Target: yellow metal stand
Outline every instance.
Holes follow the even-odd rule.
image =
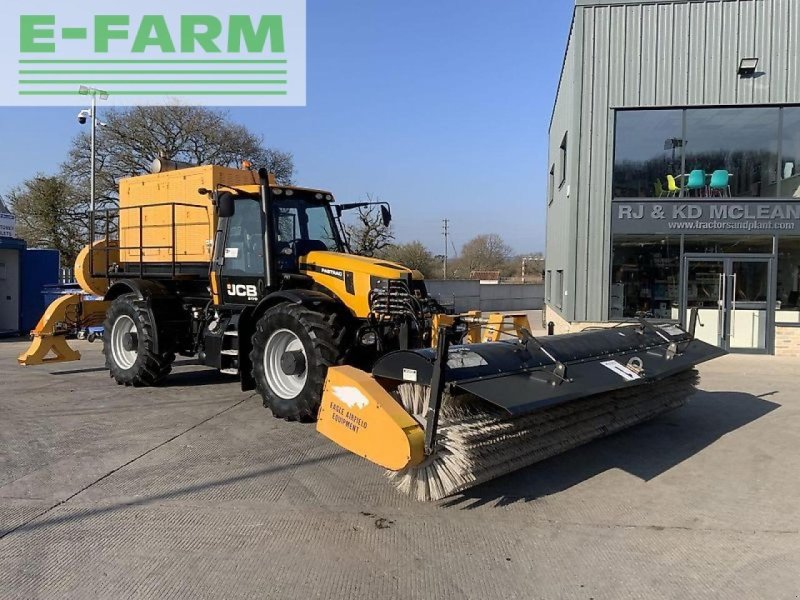
[[[64,335],[53,335],[46,334],[42,335],[35,335],[29,348],[17,358],[20,365],[28,366],[37,365],[53,362],[64,362],[80,360],[81,356],[79,352],[70,348]],[[47,356],[52,352],[55,356]]]
[[[85,300],[83,296],[78,294],[62,295],[50,304],[32,332],[33,339],[28,349],[18,357],[18,363],[26,366],[57,362],[64,362],[80,360],[81,354],[68,346],[65,334],[76,329],[101,323],[109,304],[105,301]]]
[[[508,340],[521,335],[519,333],[523,328],[530,332],[530,325],[526,313],[490,313],[485,326],[485,333],[482,342],[496,342],[504,339]]]
[[[531,328],[526,313],[490,313],[485,316],[479,311],[471,311],[458,315],[434,314],[432,320],[432,339],[431,346],[436,348],[439,327],[447,327],[452,326],[458,318],[467,323],[467,331],[463,342],[469,344],[494,342],[521,337],[520,333],[523,328],[529,332]]]

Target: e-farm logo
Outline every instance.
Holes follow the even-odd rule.
[[[305,0],[262,0],[256,3],[235,0],[225,3],[210,0],[138,1],[132,10],[115,10],[107,1],[71,2],[48,0],[17,8],[18,37],[8,36],[0,45],[4,81],[0,89],[0,105],[82,105],[87,101],[78,94],[82,85],[107,92],[109,102],[117,105],[183,103],[189,104],[305,106],[306,74]]]

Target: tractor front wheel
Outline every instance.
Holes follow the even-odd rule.
[[[335,312],[322,313],[301,305],[283,303],[267,310],[258,322],[252,338],[252,350],[250,356],[253,367],[253,378],[267,408],[271,409],[274,416],[288,420],[313,421],[316,417],[320,405],[323,386],[328,368],[341,362],[343,354],[343,339],[345,330]]]

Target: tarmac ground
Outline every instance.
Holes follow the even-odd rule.
[[[310,426],[272,419],[255,394],[241,392],[235,380],[182,360],[162,387],[137,389],[117,386],[104,370],[100,343],[73,342],[83,355],[81,362],[22,368],[14,360],[28,342],[5,339],[0,350],[0,599],[70,598],[259,598],[601,599],[654,598],[795,599],[800,597],[800,374],[796,359],[735,355],[701,365],[702,384],[687,406],[647,423],[483,485],[439,503],[419,504],[395,492],[380,469],[330,443]]]

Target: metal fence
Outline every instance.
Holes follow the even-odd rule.
[[[508,311],[537,310],[542,308],[544,304],[544,284],[484,284],[476,280],[429,280],[425,283],[429,294],[435,298],[444,306],[458,312],[464,312],[468,310],[495,311]]]

